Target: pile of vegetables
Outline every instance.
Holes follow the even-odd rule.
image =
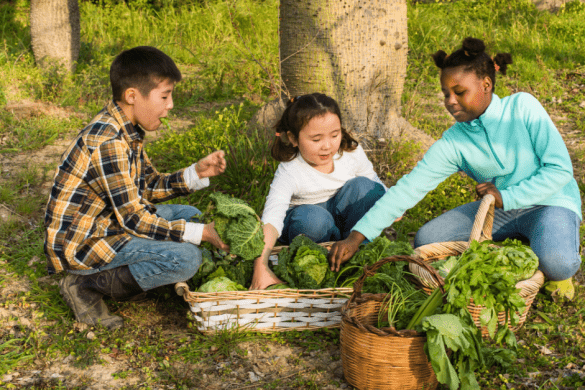
[[[506,364],[515,358],[516,338],[508,325],[515,325],[520,321],[516,311],[524,308],[525,303],[515,285],[519,281],[531,277],[538,268],[538,259],[532,250],[517,240],[508,239],[496,246],[492,241],[479,242],[475,241],[470,244],[470,248],[457,258],[450,258],[434,265],[441,271],[447,272],[445,279],[445,298],[438,288],[425,301],[411,319],[406,328],[426,332],[427,338],[425,348],[438,379],[442,383],[448,385],[450,389],[480,389],[473,371],[486,365],[486,361]],[[490,349],[483,346],[480,334],[467,308],[472,298],[473,303],[484,307],[479,317],[482,326],[486,326],[490,336],[498,345],[504,343],[513,350]],[[506,320],[503,325],[498,324],[497,312],[505,312]],[[447,354],[447,350],[451,351],[451,358]],[[444,297],[447,303],[442,306]]]

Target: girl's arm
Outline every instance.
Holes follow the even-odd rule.
[[[264,289],[274,284],[283,283],[274,274],[270,269],[268,263],[270,254],[276,242],[282,231],[287,210],[294,191],[294,178],[288,174],[287,170],[281,163],[276,172],[270,188],[262,215],[264,238],[265,246],[261,256],[255,260],[254,267],[254,273],[250,290]]]
[[[268,263],[271,252],[279,236],[277,230],[270,224],[263,225],[264,239],[265,244],[263,252],[259,258],[255,259],[254,266],[254,272],[250,290],[259,290],[264,289],[274,284],[282,283],[282,281],[276,277],[269,267]]]

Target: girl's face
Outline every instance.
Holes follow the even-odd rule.
[[[456,67],[454,68],[446,68],[442,70],[440,79],[442,91],[444,95],[444,103],[446,108],[453,117],[459,122],[466,122],[476,119],[483,114],[491,102],[492,92],[492,82],[490,77],[479,78],[474,71],[465,71],[463,67]]]
[[[290,130],[287,134],[293,146],[298,147],[301,155],[305,161],[319,171],[325,173],[332,173],[334,168],[333,159],[334,155],[338,152],[342,138],[341,124],[338,115],[331,113],[327,113],[321,116],[315,117],[309,121],[307,125],[300,130],[298,139],[296,139]]]

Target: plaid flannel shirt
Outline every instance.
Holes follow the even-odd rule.
[[[118,252],[133,236],[156,240],[182,241],[185,225],[185,220],[168,221],[155,215],[156,208],[152,204],[190,193],[184,179],[184,169],[171,174],[160,174],[152,165],[143,148],[144,131],[138,126],[133,126],[118,105],[112,101],[82,130],[63,155],[56,170],[53,187],[48,201],[45,219],[45,253],[47,257],[49,274],[69,269],[84,270],[99,268],[110,262]]]

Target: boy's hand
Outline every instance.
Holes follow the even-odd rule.
[[[503,208],[503,202],[502,197],[500,191],[496,188],[494,184],[490,182],[487,182],[476,185],[476,191],[477,195],[481,198],[487,194],[492,194],[495,198],[495,207],[499,208]]]
[[[216,248],[224,250],[225,252],[229,252],[229,246],[222,241],[214,227],[214,222],[204,225],[202,240],[203,241],[211,243]]]
[[[336,242],[331,248],[329,254],[329,258],[331,265],[331,270],[336,272],[340,270],[340,265],[350,259],[358,250],[360,244],[364,241],[366,237],[362,234],[356,231],[352,231],[347,239],[340,241]]]
[[[195,169],[200,179],[207,177],[211,177],[216,176],[224,172],[226,168],[225,152],[222,150],[214,152],[203,158],[196,163]]]

